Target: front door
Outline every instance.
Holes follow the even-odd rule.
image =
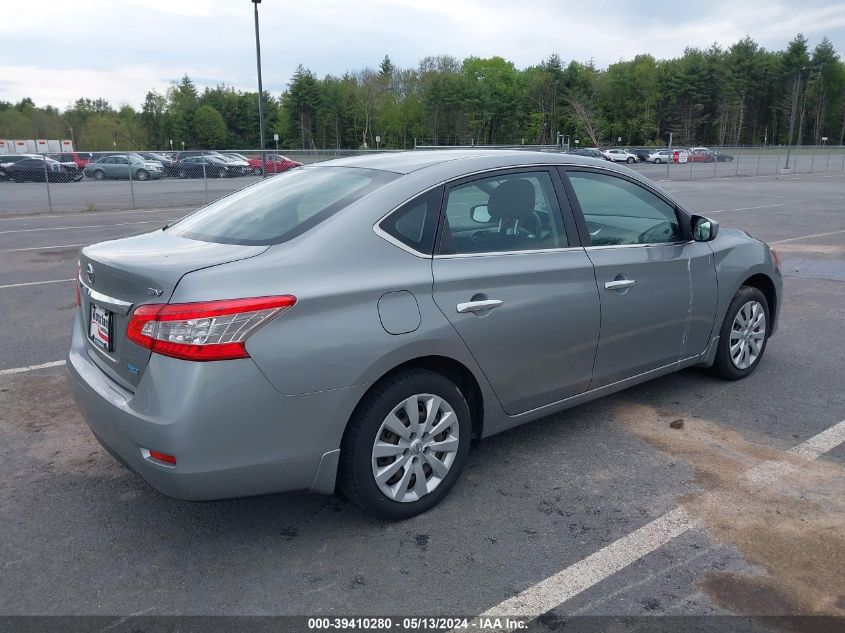
[[[557,173],[537,167],[529,171],[501,173],[455,183],[447,189],[440,238],[433,262],[434,300],[462,338],[477,361],[507,414],[517,414],[583,392],[589,387],[599,330],[599,301],[592,264],[579,242],[571,215],[563,216],[556,196],[560,188]]]
[[[691,300],[691,258],[713,257],[706,245],[689,242],[675,207],[632,179],[606,172],[569,169],[567,173],[571,188],[589,233],[591,242],[587,252],[594,266],[601,303],[601,330],[592,384],[595,388],[674,363],[684,354],[693,304]]]

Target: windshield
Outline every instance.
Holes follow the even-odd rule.
[[[180,236],[203,241],[250,245],[266,245],[280,243],[301,234],[351,203],[396,178],[397,173],[357,168],[329,167],[310,167],[292,170],[236,192],[205,207],[175,224],[168,231]]]

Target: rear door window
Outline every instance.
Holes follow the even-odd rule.
[[[392,172],[355,168],[315,166],[285,172],[272,178],[229,195],[199,210],[171,227],[168,231],[187,238],[213,242],[252,245],[267,245],[280,243],[301,234],[355,201],[381,187],[398,176]]]

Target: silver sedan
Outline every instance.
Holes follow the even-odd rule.
[[[184,499],[214,499],[296,490],[332,493],[338,485],[353,501],[382,518],[406,518],[427,510],[444,498],[461,473],[473,441],[688,366],[704,366],[728,380],[744,378],[760,364],[780,311],[782,283],[778,254],[763,242],[687,210],[647,180],[625,167],[574,155],[482,150],[414,152],[356,157],[300,167],[227,196],[158,231],[85,247],[80,254],[79,299],[68,363],[75,399],[95,435],[109,452],[165,494]]]

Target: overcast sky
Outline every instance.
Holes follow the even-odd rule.
[[[446,53],[459,57],[500,55],[525,68],[557,52],[563,60],[595,61],[600,67],[645,51],[663,59],[680,55],[687,46],[707,47],[715,41],[726,46],[748,34],[768,49],[782,49],[796,33],[803,32],[813,47],[826,34],[840,53],[845,52],[845,2],[808,0],[648,0],[644,2],[521,0],[264,0],[260,7],[264,87],[274,94],[282,92],[299,62],[321,76],[375,65],[388,53],[397,66],[414,66],[426,55]],[[252,2],[242,0],[4,0],[0,22],[0,100],[16,101],[27,95],[41,105],[67,106],[79,96],[104,97],[114,105],[126,102],[138,107],[148,89],[163,91],[186,72],[200,87],[223,83],[247,90],[256,90]]]

